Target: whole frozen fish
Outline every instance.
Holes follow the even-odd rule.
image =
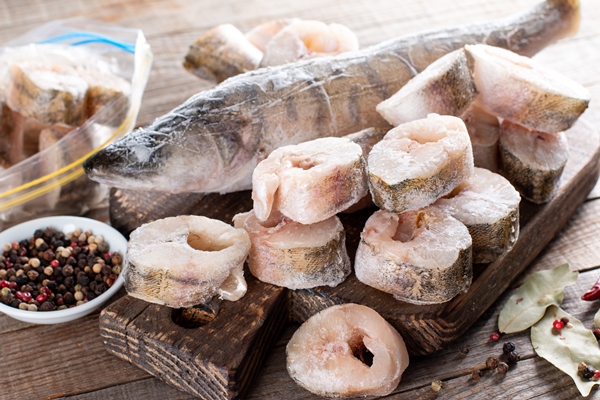
[[[369,127],[389,126],[375,110],[376,105],[396,92],[409,80],[438,58],[469,43],[484,43],[509,49],[520,54],[532,55],[547,45],[576,31],[579,19],[579,2],[575,0],[547,0],[527,12],[508,19],[468,26],[421,33],[397,38],[363,50],[252,71],[229,79],[212,89],[193,96],[184,103],[147,126],[136,130],[97,153],[85,162],[84,168],[91,179],[116,187],[134,189],[150,189],[174,192],[227,192],[250,189],[253,168],[275,148],[327,136],[340,136]]]

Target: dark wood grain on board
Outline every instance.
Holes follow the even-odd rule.
[[[106,308],[100,316],[100,331],[107,350],[111,353],[139,367],[167,383],[181,390],[205,399],[228,399],[244,397],[270,348],[281,332],[288,319],[286,289],[263,283],[250,276],[248,280],[248,292],[242,299],[234,302],[224,301],[215,303],[212,307],[201,309],[176,310],[169,307],[153,304],[128,296],[124,297]],[[195,318],[194,311],[200,315]]]

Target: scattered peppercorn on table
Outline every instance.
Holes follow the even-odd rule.
[[[356,32],[362,47],[396,36],[418,31],[493,19],[533,6],[539,0],[511,0],[493,3],[482,0],[449,2],[441,0],[376,0],[367,2],[355,0],[310,0],[295,3],[260,0],[249,2],[226,0],[218,2],[182,0],[151,0],[131,3],[105,0],[82,1],[6,0],[0,4],[0,42],[5,42],[50,20],[79,16],[95,18],[143,30],[154,52],[154,62],[138,119],[138,126],[147,123],[178,105],[194,93],[208,88],[213,85],[190,74],[181,65],[188,48],[197,36],[218,24],[232,23],[244,32],[264,21],[287,17],[296,17],[343,23]],[[594,315],[600,306],[600,301],[582,301],[581,297],[600,277],[600,185],[597,185],[562,230],[526,270],[464,336],[441,351],[427,357],[412,357],[399,385],[389,398],[399,399],[432,398],[446,399],[467,398],[527,398],[571,399],[581,397],[571,378],[534,353],[528,331],[496,337],[498,313],[511,294],[532,273],[566,263],[580,274],[576,284],[566,288],[562,308],[592,329]],[[0,339],[3,365],[0,377],[0,399],[54,398],[97,399],[116,398],[139,399],[183,399],[192,398],[132,365],[113,356],[105,350],[98,327],[99,312],[75,321],[56,325],[30,325],[0,314]],[[593,93],[589,111],[593,123],[600,123],[600,24],[600,9],[594,0],[581,0],[582,20],[577,34],[543,50],[535,59],[581,83]],[[249,399],[311,399],[317,397],[296,384],[286,372],[285,346],[297,326],[289,326],[271,351],[247,395]],[[489,358],[516,351],[521,359],[514,356],[506,371],[504,365],[492,369],[485,367]],[[107,210],[94,210],[89,216],[108,221]],[[589,398],[600,397],[599,389],[594,388]],[[111,302],[123,295],[123,290]]]

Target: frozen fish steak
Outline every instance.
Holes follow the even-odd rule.
[[[401,213],[407,210],[414,210],[429,205],[439,198],[449,193],[470,176],[473,170],[473,156],[469,137],[464,122],[456,117],[431,114],[426,118],[403,124],[389,131],[380,142],[375,145],[369,154],[368,162],[369,187],[374,202],[379,208],[396,213]]]
[[[374,213],[367,221],[356,253],[355,266],[356,277],[362,282],[379,290],[392,294],[396,299],[415,304],[432,304],[445,302],[468,289],[472,280],[472,239],[466,226],[446,213],[433,207],[428,207],[417,211],[408,211],[402,214],[393,214],[380,210]]]
[[[553,134],[531,130],[505,120],[501,125],[501,131],[499,143],[501,167],[502,173],[525,198],[537,204],[547,203],[553,197],[559,185],[561,176],[568,159],[568,143],[564,132]]]
[[[314,394],[330,397],[383,396],[390,394],[397,386],[400,381],[402,374],[409,364],[409,358],[405,344],[399,333],[375,311],[368,307],[356,304],[344,304],[330,307],[311,317],[296,330],[286,347],[288,373],[298,384]],[[372,361],[364,355],[372,354]]]
[[[86,81],[70,68],[54,66],[54,67],[32,64],[14,64],[9,67],[10,79],[7,94],[7,103],[11,109],[18,112],[24,116],[32,118],[46,124],[62,123],[76,126],[81,124],[85,119],[85,98],[88,87]]]
[[[183,63],[184,68],[201,78],[217,82],[221,82],[228,78],[257,68],[263,56],[262,52],[251,43],[244,34],[231,24],[224,24],[213,28],[196,39],[189,49]]]
[[[376,110],[391,124],[395,126],[415,120],[424,118],[431,113],[456,116],[460,115],[473,101],[477,93],[464,49],[459,49],[447,54],[434,62],[413,78],[394,95],[377,105]]]
[[[322,138],[295,145],[285,146],[275,150],[255,168],[253,175],[253,186],[252,197],[254,201],[254,212],[259,220],[264,221],[268,219],[272,211],[276,210],[293,220],[305,224],[310,224],[325,220],[346,209],[364,197],[368,191],[366,171],[361,146],[344,138]]]
[[[482,44],[465,46],[465,50],[474,59],[474,71],[475,85],[480,93],[476,101],[482,108],[495,115],[535,130],[554,133],[568,129],[586,109],[591,98],[590,92],[578,83],[554,71],[539,65],[529,58],[514,53],[508,50]]]
[[[265,223],[258,220],[252,210],[250,212],[236,215],[233,220],[236,227],[243,228],[248,232],[252,245],[248,260],[248,266],[252,274],[261,281],[292,289],[305,289],[320,286],[336,286],[343,281],[351,273],[351,266],[345,246],[345,231],[338,217],[334,216],[326,220],[310,225],[303,225],[284,217],[274,218]]]
[[[266,43],[263,58],[260,63],[260,67],[280,65],[300,60],[358,50],[359,46],[357,37],[350,29],[341,24],[333,23],[328,25],[321,21],[309,20],[297,20],[282,28]]]
[[[248,234],[242,229],[237,229],[223,222],[200,216],[179,216],[166,218],[142,225],[131,234],[126,256],[125,287],[129,295],[150,302],[176,308],[188,308],[208,301],[217,295],[226,300],[235,301],[245,294],[247,287],[243,274],[243,265],[251,246]]]
[[[472,177],[449,196],[440,199],[434,204],[466,225],[472,238],[473,263],[490,263],[504,253],[512,248],[518,237],[519,231],[519,205],[521,197],[508,180],[497,174],[482,168],[475,168]]]

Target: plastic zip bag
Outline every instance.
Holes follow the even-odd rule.
[[[108,196],[108,187],[89,180],[83,172],[82,162],[95,152],[133,129],[140,107],[142,96],[148,77],[152,60],[151,49],[140,30],[124,28],[89,19],[76,18],[57,21],[41,26],[6,44],[0,50],[0,129],[5,129],[4,135],[0,131],[0,147],[4,139],[6,157],[16,158],[36,150],[35,145],[43,149],[12,165],[4,161],[5,167],[0,166],[0,230],[29,218],[60,214],[78,215],[102,204]],[[53,74],[56,70],[75,70],[84,75],[89,82],[106,81],[106,74],[116,75],[115,82],[126,81],[128,90],[124,89],[104,104],[104,93],[92,92],[90,82],[83,101],[75,104],[84,104],[85,111],[64,106],[69,102],[60,98],[52,113],[43,113],[55,105],[38,99],[24,99],[31,104],[35,118],[24,117],[13,109],[19,106],[18,101],[9,99],[10,90],[22,90],[8,78],[22,72],[21,65]],[[64,124],[54,125],[54,114],[60,114],[61,118],[75,113],[74,109],[84,115],[94,106],[95,113],[80,125],[64,134]],[[22,136],[20,142],[35,149],[17,149],[23,153],[12,152],[6,141],[14,139],[16,132]],[[41,109],[42,123],[45,132],[36,137],[32,127],[39,122],[36,106]],[[91,102],[92,97],[98,104]]]

